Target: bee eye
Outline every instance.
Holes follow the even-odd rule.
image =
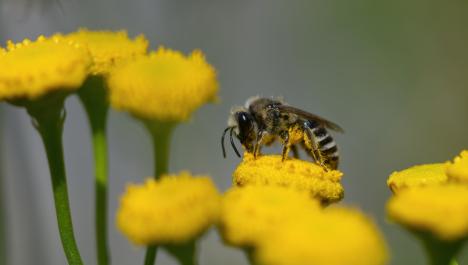
[[[238,112],[237,121],[238,121],[239,131],[242,133],[246,133],[250,131],[253,127],[253,120],[250,114],[249,114],[245,112],[240,112],[239,114]]]

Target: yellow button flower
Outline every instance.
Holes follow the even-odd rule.
[[[393,172],[387,180],[387,184],[393,193],[397,193],[406,188],[412,188],[422,186],[426,186],[443,184],[447,182],[447,176],[445,172],[446,165],[442,163],[437,163],[435,164],[417,165],[404,170],[400,171]]]
[[[453,163],[448,163],[447,165],[446,172],[450,180],[452,180],[457,182],[461,182],[468,183],[468,150],[463,150],[461,154],[454,159]]]
[[[218,89],[215,69],[207,63],[202,52],[197,50],[186,56],[179,52],[163,48],[159,48],[156,52],[152,52],[149,56],[139,58],[111,72],[109,83],[110,93],[110,102],[116,109],[125,110],[141,118],[163,122],[176,122],[188,120],[193,112],[203,104],[215,100]]]
[[[273,186],[249,186],[240,188],[231,188],[224,196],[222,205],[220,226],[224,240],[229,244],[242,247],[254,247],[260,239],[264,237],[269,233],[276,229],[287,220],[297,220],[302,218],[306,212],[319,210],[319,202],[310,198],[306,192],[301,192],[283,187]]]
[[[27,39],[19,43],[15,44],[9,40],[6,52],[0,52],[0,70],[0,100],[6,100],[25,99],[32,100],[53,91],[62,90],[74,90],[80,87],[86,77],[91,61],[89,54],[86,48],[78,44],[64,40],[56,35],[50,38],[41,36],[35,41],[31,41]]]
[[[117,212],[117,227],[134,243],[140,245],[163,245],[182,244],[194,239],[199,236],[214,223],[218,220],[221,197],[209,177],[194,177],[185,171],[177,176],[165,175],[159,180],[148,179],[144,185],[129,185],[121,199],[120,206]]]
[[[259,246],[255,254],[258,264],[267,265],[380,265],[386,264],[388,257],[387,249],[383,237],[370,219],[358,211],[353,209],[331,207],[324,210],[324,213],[307,216],[286,224],[267,236]]]
[[[392,197],[387,204],[387,211],[389,215],[393,220],[402,225],[416,231],[429,232],[441,240],[450,241],[468,237],[468,187],[461,185],[442,185],[440,186],[431,186],[409,189],[402,191],[396,196]]]
[[[245,152],[243,160],[233,174],[233,181],[235,185],[240,186],[253,185],[251,184],[262,185],[275,185],[289,187],[299,190],[303,190],[307,191],[314,197],[325,203],[340,201],[345,193],[340,181],[343,174],[339,171],[326,171],[318,165],[311,162],[295,159],[288,159],[283,162],[281,156],[277,155],[266,155],[260,156],[255,159],[252,154]]]
[[[93,64],[90,70],[92,74],[96,75],[101,74],[107,74],[118,63],[147,53],[148,41],[142,34],[138,36],[133,40],[129,38],[126,31],[92,31],[85,29],[81,29],[75,32],[65,35],[65,38],[87,46],[93,59]]]

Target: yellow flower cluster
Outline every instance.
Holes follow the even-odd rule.
[[[252,154],[245,152],[243,160],[233,174],[233,181],[236,186],[257,185],[272,185],[290,187],[299,190],[304,190],[309,192],[311,196],[316,198],[325,203],[340,201],[345,193],[340,181],[343,174],[339,171],[326,171],[320,166],[314,163],[297,159],[288,159],[283,162],[281,156],[277,155],[267,155],[254,158]]]
[[[332,207],[320,213],[310,214],[281,226],[274,232],[263,238],[262,242],[255,255],[258,264],[269,265],[340,265],[344,264],[351,265],[383,265],[389,260],[386,246],[382,236],[371,220],[355,209]]]
[[[453,163],[448,163],[447,165],[446,172],[449,178],[454,181],[457,182],[461,182],[468,183],[468,150],[463,150],[461,154],[454,159]]]
[[[387,180],[387,184],[392,191],[392,192],[396,193],[406,188],[412,188],[420,186],[424,186],[442,184],[446,183],[448,178],[445,172],[446,168],[446,165],[442,163],[435,164],[430,164],[414,166],[407,169],[401,171],[393,172]]]
[[[78,43],[84,44],[88,48],[93,60],[93,63],[90,72],[94,75],[109,73],[114,66],[124,61],[146,54],[148,46],[148,41],[143,35],[139,35],[133,40],[129,38],[126,31],[92,31],[85,29],[81,29],[77,31],[64,36],[67,40],[71,40]]]
[[[468,187],[465,182],[468,171],[468,151],[463,151],[459,156],[455,158],[453,163],[420,165],[412,167],[408,169],[392,173],[387,182],[388,185],[395,195],[389,201],[387,205],[387,211],[389,216],[396,222],[414,231],[423,232],[427,232],[442,241],[454,241],[468,238]]]
[[[127,111],[140,118],[165,122],[187,121],[196,109],[207,102],[215,100],[218,89],[215,69],[207,63],[202,52],[197,50],[186,56],[179,52],[164,48],[159,48],[156,52],[152,52],[149,56],[139,58],[112,71],[108,83],[110,90],[110,101],[114,108]]]
[[[265,237],[283,224],[288,220],[297,220],[303,218],[304,214],[310,211],[318,211],[320,206],[318,201],[310,199],[309,195],[305,192],[300,192],[283,187],[275,186],[262,186],[252,185],[245,187],[236,187],[232,188],[224,195],[221,214],[221,229],[225,241],[232,245],[243,247],[250,247],[258,245],[258,241]]]
[[[158,181],[151,179],[147,180],[144,185],[129,185],[125,194],[122,196],[120,206],[117,212],[117,226],[133,243],[140,245],[161,245],[182,244],[197,237],[218,220],[221,198],[210,178],[201,176],[193,176],[186,172],[176,175],[165,175]]]
[[[0,70],[0,100],[13,100],[20,99],[33,100],[53,91],[62,90],[75,90],[80,87],[87,75],[91,62],[90,56],[86,48],[82,45],[66,40],[59,36],[55,36],[48,38],[41,36],[35,41],[31,41],[27,39],[19,43],[8,42],[7,51],[0,52]]]
[[[342,207],[322,208],[329,203],[336,202],[343,198],[344,190],[340,182],[343,173],[336,170],[328,171],[315,163],[296,159],[287,159],[283,161],[280,155],[262,155],[255,158],[252,153],[244,152],[243,160],[233,173],[233,187],[227,191],[223,198],[219,228],[225,242],[234,246],[244,248],[253,260],[252,264],[269,265],[385,265],[388,259],[387,249],[382,236],[372,221],[358,210]]]
[[[397,222],[414,230],[419,231],[428,231],[435,235],[442,240],[450,241],[468,237],[468,186],[460,185],[448,184],[450,185],[444,185],[423,187],[419,187],[406,190],[391,198],[388,203],[387,210],[390,217]]]
[[[8,41],[7,50],[0,48],[0,68],[9,70],[0,72],[0,100],[28,99],[32,100],[55,90],[75,90],[79,88],[88,75],[110,75],[108,81],[110,101],[115,108],[128,111],[137,116],[149,120],[176,122],[188,120],[193,112],[203,104],[217,99],[218,86],[215,69],[207,63],[202,52],[197,50],[186,56],[177,51],[161,48],[147,56],[148,40],[142,35],[130,40],[125,31],[114,32],[110,31],[93,31],[82,29],[66,35],[57,34],[49,38],[41,36],[35,41],[26,40],[16,44]]]

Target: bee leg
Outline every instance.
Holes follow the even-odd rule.
[[[289,135],[288,131],[284,131],[280,133],[280,136],[282,140],[283,144],[282,155],[282,163],[287,158],[290,150],[291,144],[289,141]]]
[[[255,144],[254,146],[253,155],[254,153],[254,158],[255,160],[260,152],[261,145],[263,144],[264,137],[266,133],[266,131],[259,131],[257,135],[257,139]]]
[[[315,136],[310,128],[306,127],[306,134],[304,134],[304,141],[306,146],[313,158],[316,163],[322,167],[325,171],[329,171],[327,166],[325,164],[325,159],[322,155]]]

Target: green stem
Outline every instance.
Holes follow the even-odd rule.
[[[157,251],[157,246],[149,246],[146,251],[144,263],[144,265],[151,265],[155,264],[155,262]]]
[[[170,152],[170,143],[173,129],[174,129],[176,124],[172,123],[162,123],[151,121],[145,121],[145,124],[149,131],[151,135],[153,144],[154,156],[154,175],[155,179],[159,179],[162,175],[168,172]]]
[[[182,245],[173,245],[165,246],[166,250],[176,258],[181,265],[197,265],[196,250],[196,244],[195,240],[190,242]]]
[[[254,248],[250,247],[246,247],[245,249],[244,247],[244,252],[248,261],[250,265],[256,265],[256,263],[254,257]]]
[[[107,265],[110,263],[109,258],[109,254],[107,238],[107,212],[108,204],[107,200],[108,188],[108,160],[107,151],[106,128],[108,110],[107,93],[105,85],[104,78],[100,76],[91,76],[85,82],[78,92],[79,97],[85,109],[91,129],[95,164],[95,221],[96,241],[98,265]]]
[[[154,121],[148,120],[143,121],[151,136],[153,145],[154,167],[154,178],[158,179],[164,174],[168,172],[169,164],[170,147],[170,143],[172,132],[175,126],[175,123],[159,123]],[[151,265],[155,264],[156,257],[157,253],[157,246],[149,246],[146,251],[144,265]]]
[[[458,264],[455,258],[462,245],[462,241],[442,241],[429,235],[423,234],[418,235],[422,240],[427,253],[430,265],[456,265]]]
[[[6,219],[5,210],[6,205],[4,199],[4,193],[3,180],[4,182],[3,173],[4,173],[2,169],[4,168],[3,165],[2,153],[0,151],[0,264],[7,264],[8,262],[7,258],[6,241],[7,241],[6,236],[6,224],[5,217]],[[2,146],[2,142],[3,138],[2,135],[2,131],[0,131],[0,147]],[[4,125],[3,124],[2,113],[0,113],[0,124]],[[3,149],[1,148],[0,148],[1,151]]]
[[[40,135],[43,141],[47,156],[50,170],[55,205],[60,237],[69,265],[82,265],[80,254],[75,240],[71,215],[70,211],[65,168],[63,153],[62,138],[63,125],[65,116],[64,113],[63,104],[66,94],[57,93],[56,94],[48,95],[38,100],[30,102],[26,106],[29,114],[32,116],[34,124]]]

